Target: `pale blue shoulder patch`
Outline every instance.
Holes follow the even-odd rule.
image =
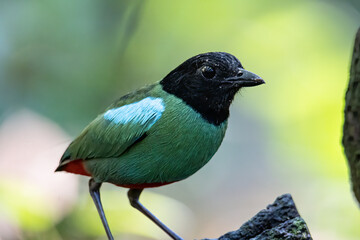
[[[160,119],[165,109],[165,104],[162,98],[147,97],[140,101],[109,110],[104,113],[103,117],[107,120],[112,122],[116,124],[122,124],[135,123],[143,125],[147,123],[149,129],[157,121]]]

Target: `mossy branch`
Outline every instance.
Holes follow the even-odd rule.
[[[270,205],[265,209],[261,211],[237,230],[226,234],[216,239],[211,240],[311,240],[311,236],[304,220],[300,217],[293,200],[290,194],[284,194],[276,199],[274,203]],[[202,239],[205,240],[209,240],[211,239]]]

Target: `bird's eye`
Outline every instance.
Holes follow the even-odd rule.
[[[201,70],[202,74],[205,78],[210,79],[214,77],[216,73],[214,69],[215,68],[213,68],[209,66],[205,66],[201,68]]]

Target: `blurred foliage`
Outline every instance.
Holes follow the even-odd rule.
[[[340,143],[343,117],[342,111],[354,36],[360,21],[360,5],[358,1],[265,0],[251,1],[225,0],[174,1],[156,0],[150,1],[130,0],[76,1],[64,0],[42,1],[18,1],[0,0],[0,122],[13,112],[26,108],[49,118],[74,136],[114,99],[145,84],[157,81],[184,60],[201,52],[214,51],[227,51],[238,57],[245,67],[263,77],[267,84],[262,87],[242,91],[236,99],[227,136],[222,147],[209,165],[189,182],[174,188],[172,195],[188,203],[199,218],[202,234],[231,230],[230,221],[236,226],[241,224],[238,219],[216,220],[218,214],[229,216],[244,208],[245,199],[269,199],[254,209],[260,209],[274,198],[273,194],[291,191],[315,239],[358,239],[360,214],[351,197],[346,164]],[[96,239],[104,233],[86,191],[81,192],[77,203],[69,214],[58,220],[41,210],[42,203],[41,193],[33,192],[30,197],[21,186],[5,181],[0,184],[0,207],[7,215],[8,221],[19,227],[19,239]],[[119,207],[127,204],[126,197],[104,190],[105,207],[113,231],[119,234],[131,233],[148,237],[159,236],[149,232],[157,230],[150,224],[141,231],[138,218],[134,221],[124,209],[114,207],[119,199]],[[213,220],[205,213],[213,205]],[[169,208],[182,211],[182,204]],[[172,201],[160,198],[161,205]],[[210,197],[216,202],[201,203]],[[201,195],[197,200],[193,193]],[[188,236],[194,235],[189,229]],[[244,219],[252,216],[244,214]]]
[[[42,211],[44,207],[47,203],[44,200],[41,193],[33,190],[35,189],[28,188],[24,189],[23,186],[18,186],[16,183],[3,181],[0,185],[1,204],[8,207],[4,211],[8,218],[17,221],[20,226],[22,226],[25,231],[42,231],[50,228],[52,224],[52,220],[51,215],[47,212]]]
[[[111,97],[105,98],[110,94],[115,95],[114,85],[122,74],[118,64],[137,24],[143,1],[79,1],[75,2],[67,0],[64,1],[51,1],[47,2],[35,1],[20,2],[16,1],[3,1],[0,8],[0,29],[2,29],[0,37],[3,47],[3,52],[0,64],[4,68],[1,84],[7,86],[1,88],[1,109],[6,110],[10,106],[26,106],[44,114],[62,123],[69,129],[76,131],[87,122],[89,118],[103,108],[103,103],[112,99]]]

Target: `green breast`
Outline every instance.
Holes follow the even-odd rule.
[[[96,180],[109,182],[120,185],[130,184],[153,183],[160,183],[178,181],[186,178],[193,174],[206,164],[216,152],[220,145],[224,137],[227,125],[227,120],[218,126],[209,123],[202,118],[200,114],[187,105],[180,99],[163,91],[159,85],[150,92],[148,96],[163,98],[165,105],[165,110],[160,118],[151,128],[147,133],[147,137],[143,140],[133,146],[119,157],[86,161],[85,166],[93,175]]]

